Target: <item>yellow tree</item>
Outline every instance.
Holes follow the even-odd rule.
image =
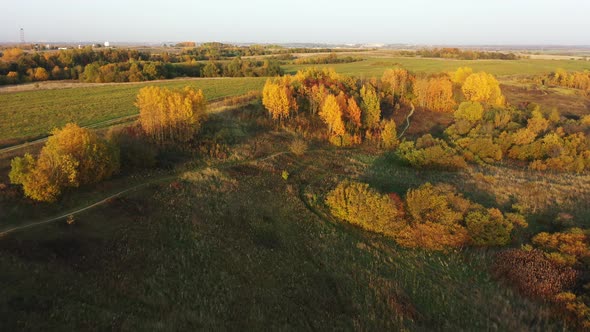
[[[144,132],[158,143],[161,144],[168,142],[188,142],[198,131],[202,123],[206,117],[206,100],[201,90],[197,90],[187,87],[182,90],[174,91],[162,88],[152,86],[143,88],[139,92],[136,102],[136,106],[140,109],[140,116],[139,121]]]
[[[383,145],[384,149],[393,149],[399,145],[399,140],[397,136],[397,129],[395,121],[392,119],[385,122],[382,129],[381,134],[381,138]]]
[[[453,96],[453,88],[452,83],[447,77],[435,77],[428,79],[418,79],[414,85],[414,95],[419,106],[435,111],[444,112],[452,111],[455,104]]]
[[[26,196],[39,201],[55,201],[65,187],[77,187],[83,184],[95,183],[111,176],[119,170],[119,152],[117,148],[105,140],[101,139],[88,129],[82,128],[74,124],[67,124],[63,129],[55,129],[40,153],[37,159],[27,153],[24,157],[14,158],[11,163],[10,181],[14,184],[21,184]]]
[[[269,112],[273,119],[281,121],[289,117],[291,110],[297,110],[297,104],[288,80],[286,79],[278,79],[273,82],[269,79],[265,84],[262,95],[262,103]]]
[[[362,112],[362,121],[364,126],[369,129],[373,129],[377,127],[379,123],[381,115],[380,100],[373,86],[369,84],[362,87],[360,92],[362,100],[361,106]]]
[[[13,49],[8,49],[4,51],[3,50],[3,55],[1,59],[6,62],[13,62],[17,60],[22,56],[24,55],[24,51],[22,49],[18,48],[11,48]]]
[[[459,121],[460,119],[465,120],[472,122],[476,122],[482,119],[484,113],[484,109],[480,102],[471,102],[462,102],[459,106],[458,110],[454,114],[454,118]]]
[[[344,123],[342,119],[342,111],[339,105],[336,97],[330,94],[326,98],[319,113],[319,115],[322,119],[328,126],[330,133],[337,136],[341,136],[345,134],[345,128]]]
[[[451,78],[452,82],[457,84],[462,85],[468,77],[472,74],[473,74],[473,69],[469,67],[459,67],[453,74]]]
[[[381,80],[384,86],[384,90],[391,94],[392,104],[396,102],[396,98],[403,99],[410,90],[411,88],[413,78],[410,73],[406,70],[402,68],[393,68],[385,71],[382,76]]]
[[[499,83],[493,75],[483,72],[475,73],[467,77],[462,87],[462,90],[467,100],[487,103],[501,106],[505,104],[505,98],[502,94]]]

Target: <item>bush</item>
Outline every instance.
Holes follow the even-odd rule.
[[[472,203],[456,193],[453,187],[441,184],[434,186],[430,183],[426,183],[418,188],[409,190],[406,196],[406,209],[411,219],[410,223],[395,237],[400,245],[408,247],[419,247],[434,250],[442,250],[449,247],[459,247],[468,243],[469,237],[467,230],[461,223],[466,212],[470,207]]]
[[[308,146],[305,140],[301,139],[296,139],[291,143],[289,148],[291,152],[297,156],[301,156],[305,154],[308,148]]]
[[[578,277],[578,273],[573,268],[559,266],[547,258],[541,250],[508,249],[497,254],[492,269],[494,275],[508,282],[520,292],[527,296],[545,299],[551,299],[559,293],[573,287]]]
[[[457,154],[457,152],[441,139],[433,138],[429,133],[419,138],[415,143],[411,141],[403,142],[397,150],[398,157],[415,167],[422,168],[449,169],[457,169],[464,168],[468,165],[463,158]]]
[[[381,194],[370,188],[367,184],[350,181],[345,181],[341,183],[327,195],[326,202],[333,215],[370,231],[390,235],[395,234],[404,224],[399,208],[389,196]]]
[[[119,130],[111,130],[108,134],[109,139],[114,143],[119,146],[120,152],[121,167],[128,169],[137,169],[154,167],[156,164],[156,158],[158,154],[158,150],[143,133],[137,126],[129,126]]]
[[[584,231],[578,228],[573,228],[563,233],[559,232],[551,234],[546,232],[539,233],[531,240],[535,245],[546,252],[549,259],[556,263],[563,265],[573,266],[578,260],[590,257],[589,237],[584,232]]]
[[[506,219],[498,209],[493,208],[491,209],[481,209],[469,212],[465,219],[466,226],[471,238],[472,243],[479,246],[490,246],[505,245],[509,243],[511,238],[511,233],[514,227],[514,226],[510,221]]]

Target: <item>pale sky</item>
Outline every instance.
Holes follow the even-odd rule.
[[[19,42],[19,28],[24,27],[26,42],[40,42],[63,41],[69,42],[88,41],[133,42],[204,41],[278,43],[296,42],[345,43],[469,44],[473,45],[492,44],[527,44],[590,45],[590,0],[402,0],[342,0],[338,1],[306,0],[281,1],[277,0],[225,0],[203,1],[175,0],[100,0],[96,1],[76,0],[6,0],[0,7],[0,42]]]

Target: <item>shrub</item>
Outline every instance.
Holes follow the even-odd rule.
[[[406,196],[406,210],[411,219],[409,224],[395,237],[400,245],[408,247],[418,247],[435,250],[441,250],[450,247],[458,247],[466,244],[469,239],[468,233],[461,223],[466,212],[472,203],[455,192],[453,187],[441,184],[435,186],[427,182],[418,188],[409,190]]]
[[[290,151],[294,154],[298,156],[301,156],[305,154],[307,150],[308,146],[305,140],[301,139],[295,139],[290,145]]]
[[[575,282],[578,277],[578,273],[573,268],[559,266],[547,258],[541,250],[534,250],[510,249],[501,252],[496,255],[492,270],[495,277],[505,280],[523,294],[527,296],[545,299],[551,299],[556,295],[574,286]]]
[[[156,158],[158,154],[158,148],[151,143],[138,126],[128,126],[120,130],[110,130],[107,137],[120,148],[120,162],[122,168],[132,169],[147,168],[154,167],[156,164]]]
[[[433,138],[429,133],[419,138],[415,143],[411,141],[404,142],[400,144],[397,150],[398,157],[415,167],[422,168],[455,169],[463,168],[467,166],[467,164],[463,158],[457,154],[457,152],[441,139]]]
[[[473,244],[480,246],[488,246],[505,245],[509,243],[514,226],[510,221],[506,219],[498,209],[493,208],[491,209],[480,209],[469,212],[465,219],[466,226]]]
[[[559,232],[551,234],[546,232],[539,233],[532,239],[532,243],[547,253],[547,257],[556,263],[570,266],[574,265],[576,261],[590,256],[589,238],[580,228],[573,228],[563,233]]]
[[[390,235],[395,234],[404,224],[398,207],[392,199],[387,195],[381,194],[370,188],[368,184],[351,181],[343,181],[327,195],[326,202],[333,215],[370,231]]]

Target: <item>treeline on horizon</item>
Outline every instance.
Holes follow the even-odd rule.
[[[434,48],[430,49],[424,49],[412,51],[400,51],[400,55],[405,56],[419,56],[431,58],[445,58],[450,59],[471,60],[486,59],[509,60],[515,60],[521,58],[513,53],[510,53],[469,50],[462,50],[458,48]]]
[[[102,48],[87,47],[80,49],[73,49],[41,52],[24,50],[20,48],[7,49],[0,52],[0,85],[52,80],[77,80],[94,83],[121,82],[134,82],[181,77],[252,77],[281,75],[280,61],[293,60],[291,53],[336,52],[342,50],[302,48],[289,49],[271,45],[238,46],[220,43],[207,43],[197,46],[193,43],[181,43],[177,46],[184,48],[179,52],[165,51],[159,53],[132,49]],[[320,63],[348,62],[350,59],[341,60],[332,53],[327,60]],[[241,57],[254,56],[273,55],[263,60],[243,59]]]

